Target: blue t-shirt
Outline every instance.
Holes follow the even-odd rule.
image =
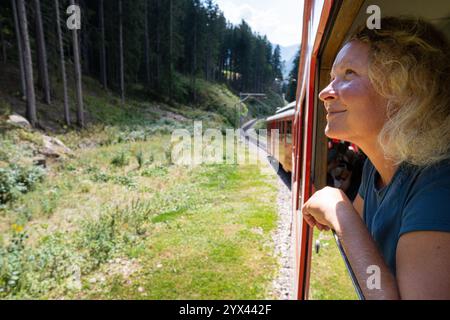
[[[364,221],[392,273],[396,275],[396,251],[398,241],[403,234],[414,231],[437,231],[450,232],[450,160],[446,160],[432,166],[421,168],[405,164],[400,165],[389,184],[379,190],[375,185],[379,178],[379,174],[368,158],[364,165],[362,179],[359,191],[359,195],[364,199]]]

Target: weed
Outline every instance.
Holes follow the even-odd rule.
[[[23,256],[24,248],[25,250],[24,242],[27,237],[26,233],[24,232],[22,226],[14,225],[12,226],[13,232],[12,238],[8,246],[4,247],[0,247],[0,296],[17,291],[20,287],[19,281],[24,270],[25,264]]]
[[[45,174],[45,170],[40,167],[22,167],[15,164],[11,164],[6,168],[0,168],[0,205],[3,205],[18,198],[20,194],[32,191],[37,183],[42,181]]]
[[[126,153],[122,151],[111,160],[111,164],[117,167],[123,167],[129,164],[129,159]]]
[[[168,170],[166,166],[164,166],[160,165],[162,166],[157,166],[145,169],[142,173],[141,175],[145,177],[163,177],[167,175],[168,174]]]
[[[138,163],[138,168],[141,169],[144,163],[144,158],[142,150],[138,151],[135,155],[136,159]]]

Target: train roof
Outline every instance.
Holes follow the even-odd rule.
[[[296,102],[297,101],[294,101],[283,107],[282,107],[276,111],[276,114],[281,113],[285,111],[290,109],[295,108]]]
[[[288,117],[293,116],[295,113],[295,109],[296,101],[294,101],[283,107],[277,110],[275,115],[272,116],[267,118],[266,121],[272,121]]]

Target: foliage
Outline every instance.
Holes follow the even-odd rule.
[[[123,167],[129,164],[129,158],[127,154],[123,151],[122,151],[117,155],[115,155],[111,161],[111,164],[117,167]]]
[[[296,97],[297,81],[299,64],[301,49],[300,47],[295,57],[294,58],[294,64],[289,74],[289,81],[286,94],[286,99],[289,103],[295,101]]]
[[[19,289],[21,276],[24,270],[24,266],[25,262],[22,254],[25,248],[24,241],[27,237],[23,230],[23,226],[13,225],[13,232],[11,241],[6,247],[0,246],[0,296],[14,292]]]
[[[142,150],[139,150],[135,155],[138,165],[138,168],[141,169],[144,164],[144,156]]]
[[[163,166],[157,166],[149,168],[145,169],[142,173],[142,176],[147,177],[163,177],[167,175],[168,174],[168,170],[167,167]]]
[[[22,194],[31,191],[35,186],[38,182],[42,181],[46,171],[42,168],[37,166],[26,167],[22,167],[15,164],[11,164],[6,168],[0,168],[0,205],[3,205],[7,203],[15,200]]]

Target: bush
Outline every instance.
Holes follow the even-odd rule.
[[[114,213],[101,215],[98,220],[91,219],[93,220],[84,221],[81,236],[78,243],[80,248],[84,248],[88,250],[88,257],[93,260],[94,265],[98,265],[109,259],[115,247],[117,241],[116,236],[118,232],[118,221],[119,215],[113,212]]]
[[[13,225],[13,234],[10,243],[6,247],[0,246],[0,296],[12,292],[19,290],[19,282],[24,269],[24,263],[23,254],[25,247],[24,242],[27,236],[23,231],[23,227],[15,225]]]
[[[45,170],[40,167],[32,167],[26,168],[13,164],[6,168],[0,168],[0,205],[3,205],[11,201],[15,200],[22,194],[33,190],[34,186],[39,182],[41,182],[45,174]]]
[[[125,152],[121,152],[120,154],[115,156],[111,161],[111,164],[118,167],[123,167],[129,164],[129,160],[127,154],[126,156]]]

